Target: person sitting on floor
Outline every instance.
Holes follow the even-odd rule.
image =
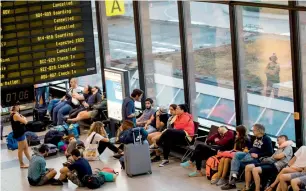
[[[122,150],[117,148],[116,146],[112,144],[108,138],[108,136],[104,128],[104,124],[101,122],[97,121],[92,124],[88,133],[88,137],[86,139],[85,143],[85,147],[89,147],[87,146],[91,144],[92,141],[92,144],[97,143],[99,144],[98,149],[99,154],[101,155],[107,147],[115,153],[121,155],[121,154],[123,151]]]
[[[230,167],[231,161],[235,153],[239,151],[248,152],[252,145],[249,137],[247,134],[247,129],[244,125],[240,125],[236,127],[236,137],[234,147],[234,149],[230,151],[220,152],[219,151],[218,156],[222,157],[220,160],[218,167],[218,172],[212,177],[211,184],[215,184],[218,186],[224,185],[227,181],[225,179],[229,171]],[[228,155],[225,154],[230,154],[230,156]]]
[[[63,182],[68,182],[68,180],[80,187],[82,187],[84,186],[83,177],[87,175],[92,175],[92,171],[91,167],[89,163],[86,159],[82,158],[81,155],[80,151],[78,149],[74,149],[71,153],[72,156],[75,162],[72,164],[66,167],[63,167],[60,171],[61,175],[60,173],[59,181],[56,182],[52,185],[63,185]]]
[[[203,176],[203,174],[201,171],[202,165],[202,161],[205,160],[214,155],[216,155],[218,150],[229,150],[228,148],[232,147],[232,144],[234,140],[234,132],[230,130],[225,126],[220,126],[218,129],[218,133],[215,134],[207,138],[206,144],[199,144],[197,145],[193,154],[190,160],[185,162],[180,165],[183,167],[187,167],[192,166],[195,161],[196,165],[196,171],[189,174],[189,177],[194,177]]]
[[[83,102],[81,108],[77,111],[78,113],[76,117],[76,118],[67,119],[67,122],[75,122],[86,119],[93,118],[97,116],[99,107],[101,107],[103,106],[99,104],[101,103],[103,99],[100,89],[96,86],[95,85],[92,89],[92,95],[89,96],[87,100]]]
[[[254,135],[256,138],[253,143],[253,147],[250,149],[248,153],[242,152],[236,152],[231,162],[230,181],[225,185],[220,188],[223,190],[236,189],[236,181],[238,178],[238,174],[240,167],[245,167],[242,165],[252,164],[256,164],[260,162],[259,158],[264,157],[268,157],[272,155],[273,151],[272,142],[269,136],[265,134],[265,128],[263,125],[259,124],[254,124],[253,127],[253,131]]]
[[[49,168],[48,170],[46,167],[46,161],[44,158],[48,153],[48,146],[43,144],[38,149],[38,153],[33,154],[32,159],[31,157],[30,165],[28,171],[28,181],[31,186],[41,186],[55,181],[54,178],[56,176],[57,172],[53,169]]]
[[[169,106],[170,116],[168,119],[167,124],[166,122],[164,126],[163,123],[164,117],[160,116],[158,120],[158,116],[156,119],[156,127],[158,127],[158,132],[154,132],[150,134],[149,134],[147,139],[150,145],[150,149],[153,149],[157,147],[156,143],[157,141],[165,130],[169,128],[173,128],[174,121],[176,120],[175,109],[176,111],[177,106],[176,104],[172,104]],[[156,153],[153,151],[151,154],[151,156],[155,155]],[[161,126],[162,124],[162,128]]]
[[[275,180],[265,191],[272,191],[277,185],[280,186],[280,184],[277,184],[280,182],[280,178],[283,174],[299,172],[302,172],[303,170],[306,166],[306,146],[302,146],[297,150],[299,151],[295,152],[294,156],[289,162],[287,166],[288,167],[283,168],[278,175]],[[285,178],[289,178],[287,177],[283,177],[285,182]]]
[[[293,153],[293,150],[291,146],[293,143],[292,141],[288,141],[288,137],[285,135],[281,135],[277,137],[277,143],[279,146],[278,150],[270,157],[259,159],[261,160],[259,164],[250,164],[245,167],[245,188],[242,190],[246,191],[250,190],[250,185],[252,177],[253,174],[253,176],[255,184],[255,189],[256,191],[260,191],[260,187],[261,183],[260,174],[262,174],[266,177],[271,177],[275,175],[276,178],[276,176],[288,163],[292,157]]]
[[[290,181],[292,189],[294,190],[292,191],[299,191],[301,189],[306,189],[306,167],[304,167],[303,171],[299,173],[295,173],[291,174],[291,181]]]
[[[176,109],[176,113],[177,117],[174,123],[174,128],[168,129],[163,133],[162,134],[157,142],[157,145],[163,148],[163,151],[164,159],[160,165],[158,166],[162,167],[168,164],[169,163],[169,159],[168,159],[172,146],[177,145],[186,145],[187,143],[186,137],[189,141],[191,141],[193,136],[194,136],[194,124],[192,115],[188,113],[187,105],[183,104],[179,104]],[[152,162],[156,162],[160,160],[161,160],[160,157],[161,153],[156,148],[156,154],[155,158],[152,159]]]
[[[136,127],[144,127],[154,114],[155,112],[155,110],[152,105],[153,104],[153,100],[151,98],[147,98],[145,101],[145,103],[146,109],[145,109],[140,117],[136,119]]]
[[[166,107],[162,106],[154,113],[155,114],[151,116],[150,120],[148,120],[144,127],[144,128],[148,133],[149,134],[153,133],[166,126],[169,116],[167,112],[167,111]]]

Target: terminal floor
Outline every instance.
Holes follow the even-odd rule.
[[[220,190],[220,188],[210,184],[208,180],[204,177],[190,178],[187,175],[190,171],[179,166],[179,159],[175,158],[170,159],[171,163],[163,168],[158,167],[158,163],[152,163],[152,174],[137,176],[132,178],[128,177],[120,167],[119,161],[112,157],[113,153],[107,149],[101,156],[101,161],[90,162],[92,169],[107,167],[111,167],[119,172],[116,182],[110,183],[106,183],[98,190],[127,191],[139,191],[143,190],[152,191],[170,191],[174,190],[179,191],[187,191],[185,190],[194,191],[203,190],[207,191]],[[17,156],[17,150],[14,151],[6,150],[5,137],[1,144],[1,191],[42,191],[40,190],[49,191],[57,191],[61,190],[65,191],[82,190],[90,190],[86,188],[79,188],[70,182],[63,185],[65,186],[54,186],[48,185],[40,187],[31,187],[27,181],[27,169],[20,169]],[[63,155],[60,154],[46,159],[47,163],[47,167],[53,168],[59,171],[66,159]],[[10,127],[4,127],[5,135],[10,131]],[[83,140],[86,135],[83,131],[81,138]],[[42,135],[46,132],[38,133],[38,135]],[[28,163],[26,157],[24,162]]]

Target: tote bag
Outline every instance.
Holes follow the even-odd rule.
[[[86,147],[83,153],[83,158],[84,158],[90,161],[95,160],[99,160],[98,145],[99,144],[94,143],[94,144],[92,143],[96,134],[97,133],[95,133],[92,138],[89,145]]]

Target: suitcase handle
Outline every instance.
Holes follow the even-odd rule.
[[[142,140],[142,136],[140,131],[140,127],[139,129],[138,127],[140,140],[139,143],[142,144],[143,144]],[[137,143],[136,142],[135,132],[136,131],[132,130],[133,138],[134,143],[133,144]]]

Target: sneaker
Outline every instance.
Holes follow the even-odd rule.
[[[187,176],[192,177],[199,177],[203,176],[203,174],[197,171],[191,173]]]
[[[151,162],[157,162],[161,160],[161,157],[159,156],[155,156],[152,160],[151,158]]]
[[[153,150],[150,154],[150,157],[156,156],[156,152],[154,151]]]
[[[63,185],[63,182],[59,180],[55,180],[51,185]]]
[[[149,149],[150,147],[150,150],[155,150],[159,148],[159,147],[154,144],[150,145]]]
[[[168,164],[169,164],[169,160],[162,160],[162,163],[158,165],[160,166],[158,167],[163,167]]]
[[[220,190],[225,190],[236,189],[236,185],[234,184],[226,184],[220,188],[222,189]]]
[[[183,163],[180,163],[180,166],[184,168],[189,168],[190,167],[190,163],[191,162],[187,161]]]
[[[221,186],[227,183],[227,181],[223,178],[219,179],[219,180],[216,184],[217,186]]]
[[[219,178],[215,178],[217,179],[211,180],[211,184],[213,184],[213,185],[218,183],[220,179]]]
[[[62,182],[67,183],[68,181],[67,177],[66,179],[62,180]]]
[[[114,154],[113,157],[117,159],[118,159],[122,158],[120,157],[124,155],[118,153],[116,154]]]

